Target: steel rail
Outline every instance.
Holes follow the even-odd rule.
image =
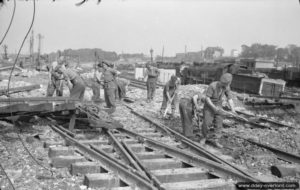
[[[300,98],[292,97],[282,97],[268,96],[263,96],[251,94],[250,97],[263,98],[270,99],[285,100],[291,100],[300,101]]]
[[[248,182],[260,182],[260,180],[256,179],[256,178],[244,175],[229,167],[216,162],[215,162],[203,157],[199,157],[198,155],[193,154],[186,151],[182,151],[182,149],[175,148],[154,140],[126,129],[122,128],[123,129],[118,129],[118,131],[123,132],[129,135],[134,138],[138,138],[143,140],[144,143],[151,147],[162,150],[168,154],[184,160],[187,160],[189,163],[194,164],[201,167],[207,168],[207,169],[216,173],[222,177],[225,178],[229,179],[234,179],[239,181]]]
[[[120,177],[126,181],[132,183],[130,184],[135,184],[142,189],[147,189],[156,190],[157,188],[155,187],[147,181],[142,178],[139,174],[135,173],[133,173],[133,171],[128,170],[128,167],[124,167],[119,163],[114,161],[115,159],[111,157],[110,157],[104,152],[96,148],[97,149],[91,149],[85,145],[84,145],[64,132],[60,130],[60,129],[53,125],[50,125],[51,128],[58,133],[64,138],[71,142],[78,148],[82,151],[87,153],[91,156],[98,160],[104,165],[108,168],[107,169],[112,171],[118,173]]]
[[[280,121],[275,120],[262,117],[253,115],[251,114],[246,113],[242,111],[236,111],[237,113],[242,114],[249,117],[254,117],[258,119],[259,120],[267,122],[278,125],[283,127],[294,128],[294,127],[288,125],[280,122]]]
[[[114,136],[110,130],[106,130],[106,132],[108,135],[112,140],[112,141],[124,156],[127,162],[134,168],[142,174],[144,174],[145,180],[150,180],[144,173],[144,171],[142,169],[131,156],[125,149],[115,136]]]
[[[123,104],[127,107],[135,114],[141,117],[147,121],[153,124],[163,131],[167,130],[173,135],[177,138],[178,138],[186,144],[191,148],[195,150],[194,151],[202,156],[204,156],[219,163],[222,163],[232,168],[238,172],[242,174],[251,178],[253,178],[254,177],[247,173],[242,170],[231,164],[225,160],[221,158],[206,150],[202,147],[198,145],[194,142],[181,134],[177,132],[162,124],[156,122],[152,119],[141,114],[137,112],[132,108],[129,106],[125,104]]]
[[[121,143],[131,156],[142,170],[147,176],[149,179],[153,181],[154,185],[158,187],[159,190],[165,190],[164,186],[163,188],[161,182],[158,180],[156,176],[151,173],[148,169],[144,167],[140,160],[132,150],[126,143],[126,142],[122,140]]]
[[[277,148],[272,147],[264,144],[262,144],[253,140],[241,137],[242,136],[232,135],[234,136],[241,139],[249,142],[253,144],[266,149],[269,150],[275,154],[279,159],[284,160],[288,162],[300,164],[300,156],[298,155],[289,153]]]

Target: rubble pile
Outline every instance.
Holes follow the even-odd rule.
[[[229,134],[238,135],[246,139],[251,139],[262,144],[263,144],[274,147],[293,154],[299,154],[300,152],[300,139],[298,138],[300,133],[298,130],[286,129],[272,130],[255,128],[251,128],[240,125],[235,128],[230,128],[224,129],[225,134]]]
[[[277,159],[275,155],[271,152],[265,149],[256,146],[248,142],[241,139],[236,138],[230,135],[223,135],[223,136],[220,141],[224,146],[225,148],[221,151],[225,154],[230,155],[234,158],[233,162],[236,164],[245,166],[253,172],[259,174],[263,173],[266,174],[270,174],[270,170],[269,168],[273,165],[287,163],[285,162]]]
[[[191,97],[190,98],[197,94],[202,93],[200,94],[205,94],[206,91],[208,86],[206,85],[200,84],[196,84],[198,85],[183,85],[179,86],[179,90],[178,94],[179,98],[187,98]]]

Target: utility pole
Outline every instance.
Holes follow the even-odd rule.
[[[40,62],[41,48],[42,42],[42,38],[45,38],[40,34],[37,35],[38,41],[38,49],[37,62],[37,66],[36,64],[37,70],[40,70],[41,65]]]
[[[7,51],[8,47],[5,43],[5,45],[3,45],[4,53],[4,57],[3,58],[4,60],[8,60],[8,55]]]
[[[202,62],[204,60],[204,56],[203,47],[201,44],[201,56]]]
[[[184,57],[184,61],[186,61],[187,48],[186,44],[185,47],[185,52]]]
[[[153,49],[151,47],[150,51],[151,57],[151,63],[153,63]]]
[[[30,42],[29,40],[30,45],[29,49],[30,53],[29,51],[31,62],[34,63],[34,32],[32,29],[31,33]]]
[[[164,56],[164,47],[163,45],[162,52],[162,62],[163,64]]]

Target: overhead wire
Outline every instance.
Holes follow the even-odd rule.
[[[19,49],[16,57],[12,68],[9,76],[7,90],[7,95],[9,94],[10,84],[12,76],[12,74],[14,70],[19,56],[23,46],[29,34],[32,29],[34,23],[36,12],[36,2],[37,1],[33,0],[33,14],[31,23],[29,28],[25,36]],[[39,163],[30,152],[26,146],[25,145],[22,139],[19,134],[19,132],[17,132],[18,137],[22,144],[24,148],[27,152],[32,158],[36,163],[45,169],[51,172],[51,176],[53,176],[53,171],[51,169],[47,168]],[[9,105],[11,105],[11,97],[9,97]],[[13,114],[11,111],[11,116],[13,116]],[[15,127],[15,121],[13,121]]]
[[[10,20],[10,21],[9,25],[3,37],[0,42],[0,46],[1,45],[6,37],[7,34],[10,29],[11,26],[15,15],[16,5],[16,0],[14,0],[14,6],[12,16]]]

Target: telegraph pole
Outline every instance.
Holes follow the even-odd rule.
[[[151,47],[150,51],[151,57],[151,63],[153,63],[153,49]]]
[[[38,41],[38,50],[37,61],[37,65],[36,66],[37,70],[39,70],[41,65],[40,63],[40,59],[41,51],[42,40],[44,37],[40,34],[37,35]]]
[[[162,52],[162,62],[163,64],[164,56],[164,47],[163,45]]]
[[[32,29],[31,33],[30,42],[29,40],[30,45],[29,50],[31,52],[29,52],[32,64],[33,62],[34,64],[34,32]]]
[[[185,47],[185,52],[184,57],[184,61],[186,61],[187,48],[186,44]]]
[[[8,60],[8,55],[7,51],[8,47],[7,45],[3,45],[4,52],[4,56],[3,59]]]

